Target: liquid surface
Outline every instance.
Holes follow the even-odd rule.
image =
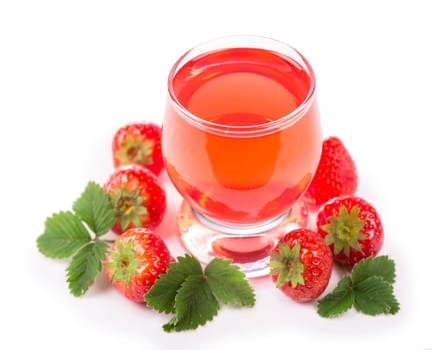
[[[285,116],[297,108],[305,98],[309,90],[310,82],[308,74],[296,63],[269,51],[254,49],[231,49],[199,57],[185,65],[176,75],[173,83],[173,87],[180,103],[189,111],[204,120],[227,125],[252,125],[265,123]]]

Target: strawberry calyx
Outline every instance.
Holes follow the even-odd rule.
[[[139,188],[136,188],[130,191],[124,185],[120,188],[118,187],[114,188],[114,192],[111,196],[112,202],[114,206],[116,214],[116,218],[118,219],[121,226],[122,230],[125,230],[129,225],[132,222],[134,226],[141,227],[142,225],[140,217],[148,214],[147,208],[143,205],[144,197],[139,195]]]
[[[154,144],[153,140],[146,139],[139,135],[135,137],[129,134],[128,133],[125,140],[119,144],[119,151],[117,151],[115,155],[120,161],[120,165],[125,165],[133,163],[143,165],[149,165],[153,164],[153,159],[152,159]]]
[[[269,265],[270,267],[270,275],[277,275],[276,287],[278,288],[287,283],[291,282],[292,287],[295,288],[299,284],[304,285],[303,271],[304,273],[304,265],[299,259],[300,247],[300,243],[298,243],[291,249],[288,244],[284,243],[278,243],[278,251],[274,251],[270,253],[271,260]]]
[[[344,205],[341,205],[338,215],[327,217],[328,224],[322,225],[321,229],[327,233],[325,240],[326,244],[330,245],[334,245],[333,252],[336,255],[342,252],[348,257],[350,253],[350,248],[360,252],[363,250],[358,242],[367,238],[362,232],[365,222],[358,217],[359,209],[357,205],[353,206],[349,212]]]
[[[140,263],[139,259],[136,258],[136,254],[133,248],[133,243],[131,239],[129,239],[126,244],[122,244],[122,242],[118,241],[116,243],[116,249],[111,252],[109,256],[111,260],[105,266],[113,271],[111,282],[122,281],[126,287],[129,283],[129,282],[135,275],[138,267]]]

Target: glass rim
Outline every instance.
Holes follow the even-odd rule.
[[[268,135],[288,126],[299,120],[307,111],[312,104],[315,95],[316,81],[314,72],[308,60],[297,50],[288,44],[279,40],[263,36],[253,35],[234,35],[230,36],[223,36],[203,42],[193,47],[187,51],[175,62],[170,71],[168,77],[168,91],[170,100],[174,103],[174,107],[178,110],[183,118],[197,127],[208,132],[226,137],[252,137]],[[227,49],[230,48],[258,48],[284,55],[289,57],[302,66],[306,71],[310,79],[309,89],[303,101],[291,112],[275,120],[264,123],[249,125],[240,125],[228,126],[225,124],[205,120],[191,112],[179,101],[174,90],[173,81],[178,71],[192,59],[203,53],[214,51],[220,49]]]

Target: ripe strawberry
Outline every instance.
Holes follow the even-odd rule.
[[[146,167],[157,175],[163,170],[163,163],[161,147],[161,128],[155,124],[147,122],[148,123],[134,123],[126,125],[118,130],[113,137],[112,148],[114,166],[116,167],[129,164],[137,164]]]
[[[336,261],[350,268],[359,261],[367,257],[376,256],[382,247],[384,236],[382,224],[379,216],[375,208],[365,200],[355,196],[344,196],[346,197],[335,198],[329,201],[320,208],[317,217],[317,227],[319,232],[333,251],[335,261]]]
[[[166,210],[166,197],[165,192],[159,179],[149,170],[139,165],[131,164],[116,169],[105,184],[103,189],[110,195],[116,211],[116,222],[112,228],[112,231],[119,234],[131,227],[147,227],[152,229],[159,225],[162,220]]]
[[[285,234],[280,240],[277,246],[270,254],[270,264],[272,280],[276,283],[276,287],[280,288],[283,292],[294,300],[300,302],[304,302],[312,300],[321,295],[327,286],[331,275],[333,258],[330,250],[322,237],[312,230],[300,228]]]
[[[355,164],[349,153],[339,138],[335,137],[330,137],[323,141],[321,158],[315,174],[309,187],[304,196],[306,202],[313,207],[318,207],[332,198],[344,195],[353,195],[357,188],[357,172]]]
[[[171,261],[173,260],[167,247],[161,238],[153,233],[150,229],[144,228],[132,228],[122,233],[113,245],[112,245],[105,258],[104,268],[106,275],[111,282],[113,286],[129,299],[138,302],[144,302],[144,296],[153,285],[160,275],[166,272]]]

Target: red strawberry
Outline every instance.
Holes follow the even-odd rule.
[[[323,141],[321,158],[316,172],[309,187],[304,196],[306,202],[314,207],[318,207],[332,198],[344,195],[353,195],[357,188],[357,172],[355,164],[352,158],[340,139],[336,137],[331,137]]]
[[[381,220],[375,208],[365,200],[354,196],[346,196],[339,198],[334,198],[322,206],[319,211],[317,217],[317,227],[319,232],[333,251],[335,261],[336,261],[346,266],[351,267],[359,261],[365,258],[377,255],[383,244],[384,235]]]
[[[124,232],[111,247],[105,258],[105,262],[104,266],[106,275],[111,282],[113,286],[129,299],[138,302],[144,302],[144,296],[153,285],[160,275],[166,272],[171,261],[173,260],[167,247],[161,238],[153,233],[150,229],[144,228],[133,228]]]
[[[158,125],[151,123],[133,123],[120,128],[113,137],[112,148],[114,166],[116,167],[129,164],[136,164],[144,166],[151,170],[154,174],[158,175],[163,170],[163,163],[161,147],[161,129]]]
[[[152,229],[159,225],[162,220],[166,210],[166,199],[165,192],[159,179],[150,170],[138,165],[131,164],[127,166],[117,168],[104,185],[104,191],[111,195],[112,201],[116,210],[116,214],[117,220],[111,231],[119,234],[131,227],[147,227]]]
[[[328,284],[331,275],[333,258],[330,250],[322,237],[312,230],[300,228],[285,234],[280,240],[277,246],[270,254],[270,264],[272,279],[281,290],[295,301],[304,302],[315,299],[322,294]]]

